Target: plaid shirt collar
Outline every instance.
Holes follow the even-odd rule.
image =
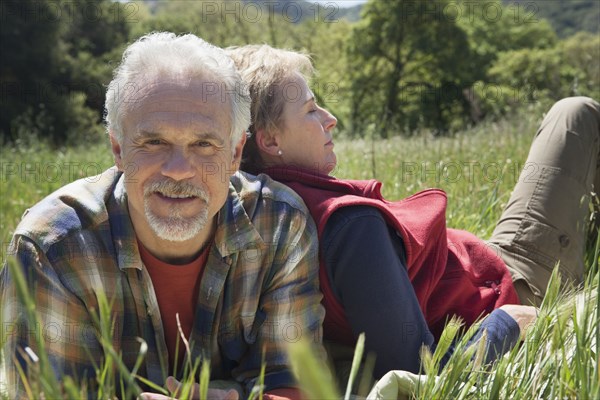
[[[215,247],[223,258],[251,247],[260,248],[266,248],[265,243],[255,228],[245,210],[242,200],[230,182],[229,187],[229,194],[225,203],[217,215],[217,226],[214,238]],[[131,268],[142,270],[142,265],[134,229],[128,211],[127,195],[125,190],[123,174],[117,182],[113,191],[114,195],[109,204],[109,215],[112,237],[119,268],[123,270]]]

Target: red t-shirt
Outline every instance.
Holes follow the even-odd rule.
[[[153,256],[142,244],[138,242],[141,258],[148,271],[152,281],[157,299],[164,330],[166,343],[169,355],[169,370],[171,374],[174,370],[175,360],[177,360],[177,370],[180,372],[185,353],[185,347],[181,339],[177,323],[176,314],[178,314],[183,333],[188,341],[192,330],[202,273],[208,257],[210,246],[207,246],[197,258],[188,264],[176,265],[166,263]],[[176,346],[179,339],[179,346],[176,358]]]
[[[166,263],[155,257],[138,241],[138,245],[142,261],[149,273],[153,284],[158,303],[164,330],[166,343],[169,355],[169,372],[173,373],[175,363],[176,345],[179,337],[179,347],[177,355],[177,370],[180,372],[185,353],[185,347],[182,342],[177,325],[176,313],[178,314],[183,333],[187,339],[189,339],[193,325],[197,300],[202,274],[208,257],[210,246],[207,246],[197,258],[188,264],[176,265]],[[265,393],[265,400],[297,400],[302,399],[299,390],[294,388],[280,388]]]

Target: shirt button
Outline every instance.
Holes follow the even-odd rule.
[[[570,240],[568,236],[566,235],[561,235],[559,238],[559,242],[562,248],[568,247],[570,243]]]

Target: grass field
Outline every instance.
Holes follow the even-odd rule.
[[[387,199],[398,199],[428,187],[440,187],[448,193],[449,205],[447,214],[448,226],[468,230],[483,238],[489,237],[524,164],[530,142],[541,119],[541,114],[497,123],[488,123],[450,138],[432,138],[426,135],[372,142],[368,139],[351,141],[342,139],[335,140],[339,163],[335,176],[356,179],[376,178],[384,183],[383,192]],[[539,319],[524,344],[510,353],[491,368],[472,362],[469,352],[459,351],[436,379],[436,354],[425,363],[424,379],[413,382],[409,389],[419,399],[441,398],[446,399],[470,398],[503,399],[564,398],[591,399],[600,397],[600,381],[598,343],[600,335],[598,297],[598,245],[589,250],[588,280],[585,287],[573,293],[565,293],[554,283],[541,310]],[[0,208],[3,260],[13,230],[25,209],[55,189],[77,178],[99,173],[112,164],[109,146],[105,144],[51,151],[41,143],[1,148]],[[303,387],[313,398],[326,397],[338,392],[319,374],[307,376],[301,372],[315,370],[314,361],[307,352],[291,349]],[[449,330],[445,338],[452,338]]]

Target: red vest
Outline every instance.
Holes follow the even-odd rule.
[[[402,200],[391,202],[384,199],[380,193],[381,183],[374,180],[342,180],[295,167],[275,167],[264,171],[272,178],[290,187],[302,197],[315,221],[320,238],[327,221],[334,211],[344,206],[365,205],[377,208],[390,226],[400,233],[405,249],[408,274],[427,322],[434,336],[439,337],[447,318],[456,315],[461,317],[468,326],[481,316],[504,304],[519,304],[509,271],[502,260],[485,242],[468,232],[446,228],[445,212],[447,200],[445,192],[435,189],[425,190]],[[321,257],[320,278],[326,312],[324,327],[324,337],[352,345],[354,338],[342,306],[334,295]]]

